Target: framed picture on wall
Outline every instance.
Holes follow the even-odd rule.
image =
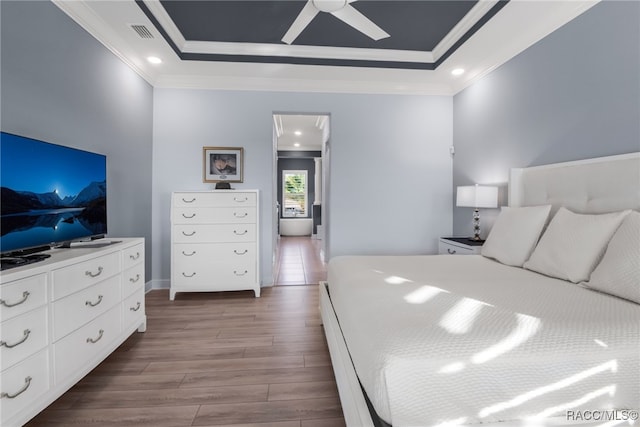
[[[209,182],[213,183],[222,182],[243,182],[243,147],[203,147],[203,182]]]

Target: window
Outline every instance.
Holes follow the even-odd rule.
[[[307,217],[307,198],[308,194],[307,177],[307,170],[283,170],[283,217]]]

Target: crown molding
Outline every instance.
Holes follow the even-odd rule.
[[[433,61],[437,61],[481,19],[488,13],[499,0],[479,0],[478,2],[438,44],[433,50],[432,53]]]
[[[54,4],[122,61],[130,68],[146,81],[153,86],[155,82],[153,77],[136,63],[130,59],[137,56],[133,50],[124,48],[128,45],[113,28],[106,22],[91,8],[87,2],[75,0],[51,0]]]
[[[142,2],[149,10],[179,50],[183,52],[187,42],[182,34],[162,5],[159,0],[141,0]]]
[[[333,59],[396,62],[409,62],[434,63],[432,52],[422,52],[384,49],[386,50],[340,47],[262,44],[258,43],[205,42],[201,41],[186,41],[182,53],[191,53],[235,55],[275,56],[288,57]]]
[[[155,87],[164,88],[258,91],[279,92],[337,93],[373,94],[416,95],[434,95],[449,96],[453,95],[451,86],[435,83],[417,83],[399,84],[394,80],[363,80],[329,79],[259,77],[208,75],[200,74],[198,75],[161,75],[156,82]]]

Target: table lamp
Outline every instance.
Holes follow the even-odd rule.
[[[456,206],[461,207],[474,207],[473,221],[474,235],[473,240],[478,241],[480,240],[480,221],[479,208],[497,208],[498,196],[498,187],[494,186],[481,186],[477,184],[476,185],[466,186],[458,186],[457,189]]]

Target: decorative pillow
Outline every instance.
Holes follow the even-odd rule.
[[[589,282],[583,283],[585,286],[616,296],[633,301],[640,304],[640,212],[633,211],[626,217],[610,241],[603,258],[591,275]]]
[[[587,280],[605,251],[609,241],[624,218],[630,211],[628,210],[609,214],[589,215],[573,213],[565,208],[560,208],[552,220],[539,242],[528,261],[524,263],[524,268],[550,276],[576,283]]]
[[[549,215],[551,204],[542,206],[520,207],[503,207],[492,228],[481,250],[481,254],[486,257],[492,258],[503,264],[521,267],[529,258],[537,243]]]

